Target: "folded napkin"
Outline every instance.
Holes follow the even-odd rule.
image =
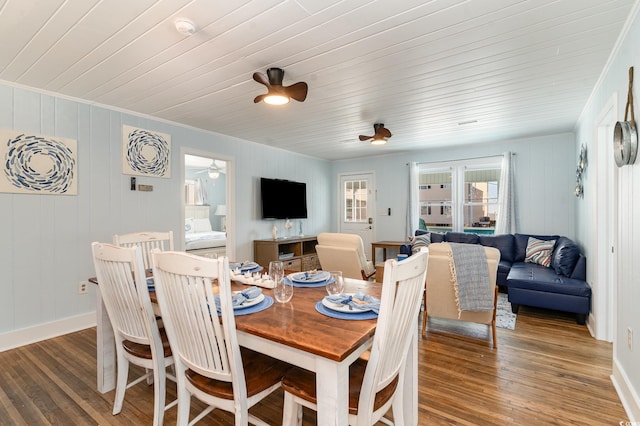
[[[353,295],[341,294],[326,296],[326,300],[332,303],[348,305],[355,310],[361,310],[365,311],[370,310],[376,313],[378,313],[380,306],[380,300],[372,296],[366,294],[361,291],[359,291]]]
[[[325,285],[329,283],[334,281],[333,277],[329,276],[327,278],[325,281],[305,281],[298,279],[293,280],[288,276],[284,276],[282,280],[286,283],[294,286],[313,287]]]
[[[295,281],[310,281],[315,280],[322,277],[327,273],[323,271],[315,271],[317,272],[310,271],[306,271],[302,274],[299,274],[295,275]]]
[[[229,268],[237,273],[242,273],[253,270],[260,267],[261,266],[256,263],[251,261],[244,261],[240,263],[230,263]]]
[[[234,308],[242,305],[245,301],[253,299],[261,295],[262,293],[262,289],[255,286],[252,286],[240,292],[236,293],[232,296],[232,304]],[[216,304],[219,308],[220,302],[219,295],[216,295]]]

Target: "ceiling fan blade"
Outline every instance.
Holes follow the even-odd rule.
[[[370,136],[360,135],[359,136],[360,141],[366,141],[366,140],[374,138],[374,136]]]
[[[261,73],[255,72],[253,75],[253,79],[257,82],[258,82],[268,87],[270,87],[270,85],[269,81],[265,75]]]
[[[288,96],[293,99],[297,101],[302,102],[306,99],[308,88],[307,83],[303,82],[299,82],[285,88],[285,91]]]
[[[254,103],[258,103],[262,101],[268,94],[262,94],[264,95],[260,95],[254,98]]]
[[[378,129],[377,134],[387,138],[392,136],[391,132],[387,129],[383,127],[382,127]]]

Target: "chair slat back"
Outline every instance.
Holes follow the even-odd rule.
[[[154,249],[158,249],[161,251],[174,251],[173,231],[168,231],[166,232],[139,232],[124,234],[117,234],[113,236],[113,243],[118,246],[128,247],[137,246],[141,247],[144,266],[145,269],[150,269],[152,264],[151,257],[151,253]]]
[[[424,250],[398,263],[394,258],[385,262],[382,294],[377,326],[371,353],[365,374],[360,396],[358,412],[358,424],[372,424],[365,418],[373,413],[374,400],[376,394],[395,379],[400,374],[408,353],[411,341],[417,334],[417,318],[422,300],[425,282],[428,259],[428,250]]]
[[[179,252],[160,252],[156,251],[152,253],[156,293],[169,339],[177,366],[189,368],[202,375],[215,379],[234,383],[234,391],[246,392],[245,382],[235,328],[235,323],[231,298],[228,258],[210,259]],[[214,295],[214,285],[218,288],[219,298]]]
[[[361,279],[363,269],[367,275],[372,272],[371,268],[368,264],[364,250],[362,238],[358,234],[335,233],[320,233],[317,237],[318,243],[316,246],[316,251],[323,270],[338,270],[343,272],[343,276],[347,278]]]
[[[142,344],[150,344],[152,334],[151,325],[154,321],[143,265],[141,251],[139,247],[126,248],[104,243],[94,242],[92,246],[93,259],[100,291],[116,337],[120,341],[125,339]]]

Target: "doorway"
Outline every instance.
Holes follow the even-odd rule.
[[[592,315],[594,320],[593,329],[595,337],[600,340],[612,341],[616,327],[616,317],[617,272],[618,216],[618,191],[617,170],[614,166],[612,143],[613,127],[615,123],[617,114],[617,98],[615,94],[604,107],[595,124],[596,152],[587,159],[587,164],[591,161],[596,172],[595,180],[596,200],[596,206],[592,229],[595,229],[595,244],[596,250],[595,275],[596,279],[592,286]]]
[[[373,173],[364,173],[360,174],[345,174],[339,176],[340,211],[339,212],[339,232],[356,234],[361,236],[364,245],[366,257],[370,252],[371,244],[375,238],[375,225],[374,221],[375,203],[375,182]],[[373,261],[375,259],[367,259]]]
[[[184,174],[184,229],[183,238],[185,250],[190,253],[209,257],[225,255],[230,257],[235,255],[232,251],[230,241],[233,240],[232,223],[229,218],[233,210],[233,206],[229,198],[232,176],[230,172],[231,161],[213,154],[185,152],[183,156]]]

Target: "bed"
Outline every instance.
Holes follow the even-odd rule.
[[[226,254],[226,232],[213,230],[210,221],[210,206],[203,206],[189,205],[185,207],[185,250],[192,254],[202,255],[213,254],[222,255]]]

